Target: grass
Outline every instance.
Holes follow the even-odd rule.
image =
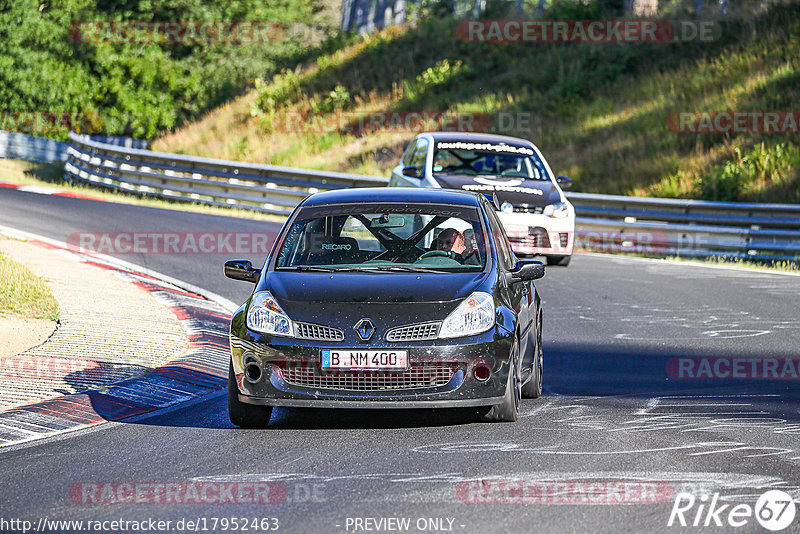
[[[679,111],[792,110],[800,109],[800,3],[796,0],[771,1],[769,10],[759,8],[762,3],[737,3],[728,19],[720,21],[719,38],[711,42],[639,44],[505,43],[465,43],[455,38],[456,19],[421,18],[416,24],[389,28],[369,36],[342,38],[330,52],[276,76],[265,76],[250,92],[216,109],[199,120],[158,138],[153,147],[159,150],[293,166],[387,176],[414,132],[384,129],[362,136],[334,126],[322,132],[305,130],[320,115],[344,112],[358,115],[387,110],[425,110],[495,114],[501,112],[524,113],[531,121],[495,131],[530,138],[543,150],[555,172],[573,177],[576,191],[629,195],[777,202],[800,202],[800,143],[796,135],[722,134],[680,134],[670,130],[670,116]],[[552,5],[569,6],[570,13],[548,12],[548,18],[583,19],[598,15],[572,12],[591,8],[589,3],[563,2]],[[694,2],[661,2],[682,9]]]
[[[86,185],[72,184],[63,177],[63,166],[45,164],[16,160],[0,159],[0,182],[4,182],[19,185],[29,185],[54,188],[111,202],[133,205],[223,216],[282,222],[286,219],[282,216],[242,209],[211,206],[195,203],[173,201],[102,189]]]
[[[649,259],[657,259],[667,261],[693,263],[707,265],[716,265],[735,268],[752,269],[800,274],[800,262],[789,260],[754,260],[741,258],[721,256],[715,256],[704,258],[700,257],[670,256],[663,257],[656,254],[648,254],[633,252],[605,252],[594,250],[586,250],[582,249],[575,252],[585,252],[595,254],[621,255]]]
[[[45,282],[23,265],[12,260],[0,252],[0,315],[11,314],[27,318],[46,319],[57,321],[59,317],[58,305]]]
[[[770,261],[757,261],[738,258],[717,257],[703,258],[705,259],[675,256],[664,258],[665,260],[716,265],[741,268],[754,269],[769,271],[775,271],[800,274],[800,262],[792,261],[782,261],[778,260]]]

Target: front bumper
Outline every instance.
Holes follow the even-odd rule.
[[[511,243],[513,249],[516,254],[531,255],[571,255],[573,251],[574,241],[575,218],[574,211],[570,210],[569,216],[562,218],[554,218],[541,214],[515,212],[511,213],[497,212]]]
[[[427,342],[389,343],[384,341],[353,347],[344,343],[325,343],[257,335],[248,330],[242,337],[231,335],[231,355],[240,401],[251,404],[278,406],[332,408],[418,408],[488,406],[501,403],[507,385],[511,336],[500,327],[487,333],[458,340],[436,340]],[[322,371],[321,366],[321,350],[328,348],[349,348],[365,350],[397,349],[408,351],[409,371]],[[472,374],[474,367],[480,364],[488,365],[492,373],[487,381],[478,381]],[[255,362],[263,372],[256,382],[245,376],[244,365]]]
[[[491,398],[469,399],[455,399],[413,400],[404,399],[400,401],[396,400],[386,401],[366,400],[360,401],[356,400],[304,399],[267,398],[255,397],[239,394],[239,401],[249,404],[269,406],[319,408],[354,409],[413,409],[436,408],[456,408],[488,406],[502,403],[504,397],[500,396]]]

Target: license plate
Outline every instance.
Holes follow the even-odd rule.
[[[407,351],[389,350],[385,351],[377,350],[363,350],[338,349],[334,350],[322,350],[322,369],[383,370],[404,370],[408,368],[408,362]]]

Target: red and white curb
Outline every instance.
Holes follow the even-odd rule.
[[[4,182],[0,182],[0,189],[10,189],[38,194],[75,198],[88,200],[103,201],[108,201],[102,198],[79,194],[69,191],[47,186],[29,185],[21,185]]]
[[[150,293],[177,316],[189,339],[189,345],[186,353],[142,375],[95,389],[16,407],[0,412],[0,447],[5,447],[94,426],[109,421],[116,421],[158,410],[189,401],[221,389],[227,384],[229,352],[228,331],[232,312],[236,307],[233,303],[217,295],[137,266],[99,254],[76,253],[61,242],[0,226],[0,234],[27,239],[29,243],[61,252],[75,260],[102,268]]]

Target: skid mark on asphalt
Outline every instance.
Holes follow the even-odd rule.
[[[765,272],[758,272],[751,270],[725,269],[717,268],[697,268],[697,265],[687,264],[664,263],[649,264],[646,268],[646,272],[657,275],[670,276],[679,279],[689,280],[731,278],[749,281],[758,280],[775,280],[777,276],[773,273]]]
[[[721,455],[739,458],[757,458],[779,456],[789,460],[797,459],[794,439],[786,443],[786,439],[800,434],[800,424],[763,410],[757,403],[766,399],[775,401],[780,395],[665,395],[648,399],[642,407],[640,400],[622,397],[556,398],[530,412],[523,413],[523,417],[537,416],[539,420],[535,427],[525,427],[533,433],[529,441],[478,442],[472,441],[450,442],[414,447],[412,451],[425,454],[504,453],[519,453],[548,456],[615,456],[675,453],[691,457]],[[636,446],[602,447],[602,434],[636,436]],[[732,435],[734,439],[694,438],[698,433]],[[678,443],[662,446],[665,431],[673,433]],[[591,433],[599,439],[568,439],[576,433]]]
[[[732,269],[696,269],[688,270],[684,267],[673,265],[652,265],[647,268],[647,273],[673,277],[679,280],[710,280],[727,279],[732,283],[747,289],[778,296],[800,295],[800,279],[773,273],[762,273],[750,271],[739,271]]]
[[[765,447],[752,447],[743,442],[721,441],[719,442],[701,442],[682,445],[648,448],[614,449],[600,450],[596,448],[589,450],[568,450],[568,446],[557,445],[549,446],[537,446],[528,448],[516,443],[448,443],[422,446],[411,449],[412,451],[427,453],[473,453],[478,452],[527,453],[539,455],[590,456],[643,455],[653,453],[676,452],[687,452],[689,456],[700,456],[740,451],[752,452],[742,456],[746,458],[752,458],[792,453],[793,449]]]
[[[564,308],[547,314],[568,321],[588,321],[619,325],[624,331],[613,334],[613,339],[633,341],[672,341],[676,339],[730,339],[763,336],[786,330],[800,330],[800,321],[797,317],[767,318],[746,311],[716,306],[703,306],[692,308],[613,302],[604,305],[601,310],[585,306]]]

